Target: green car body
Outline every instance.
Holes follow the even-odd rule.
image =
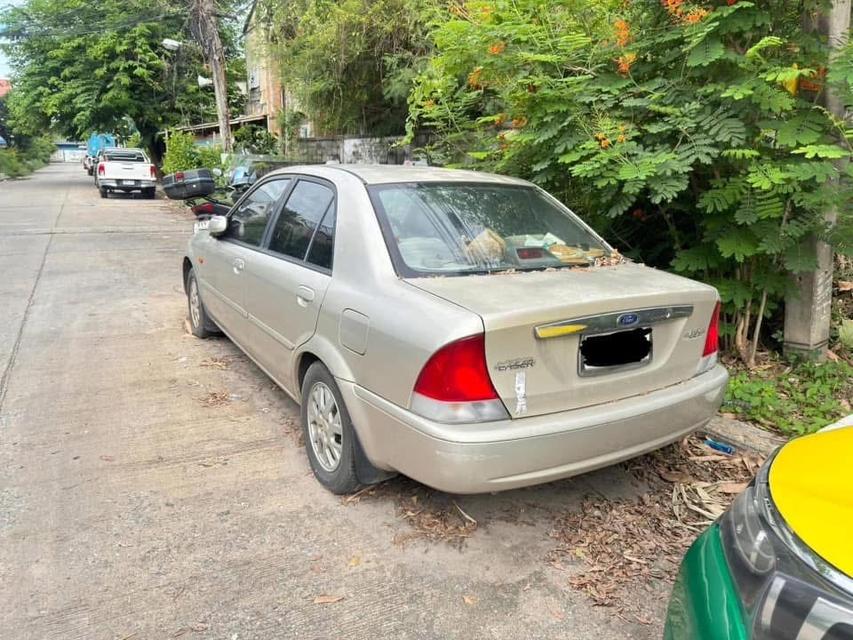
[[[669,607],[664,638],[668,640],[680,640],[688,638],[699,640],[741,640],[749,637],[747,626],[744,624],[745,614],[724,554],[719,525],[714,524],[694,542],[684,558],[673,592]]]

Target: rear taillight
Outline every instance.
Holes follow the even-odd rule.
[[[191,210],[196,216],[205,215],[214,215],[214,205],[209,202],[205,202],[197,205],[192,206]]]
[[[174,180],[177,182],[183,181],[185,176],[183,172],[179,171],[174,174]]]
[[[719,335],[719,327],[720,301],[717,301],[713,311],[706,335],[706,339],[703,353],[703,357],[711,355],[718,351]]]
[[[156,179],[156,168],[154,165],[150,165],[150,176],[152,179]]]
[[[98,175],[101,176],[105,175],[105,167],[103,163],[99,163],[98,168]]]
[[[420,372],[413,391],[412,410],[425,417],[441,422],[479,422],[506,419],[508,415],[491,381],[486,361],[484,334],[461,339],[444,346],[431,356]]]

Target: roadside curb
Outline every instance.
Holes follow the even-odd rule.
[[[785,443],[787,439],[779,435],[774,434],[747,423],[718,415],[714,418],[700,431],[707,434],[712,438],[732,445],[737,448],[743,448],[767,456],[779,446]]]

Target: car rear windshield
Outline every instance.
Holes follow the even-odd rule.
[[[110,152],[105,154],[106,161],[136,162],[146,162],[147,160],[143,154],[139,152]]]
[[[536,188],[512,185],[457,183],[403,183],[373,186],[368,189],[379,218],[385,239],[398,272],[405,277],[486,273],[511,270],[528,270],[591,265],[598,258],[610,256],[610,249],[568,210]]]

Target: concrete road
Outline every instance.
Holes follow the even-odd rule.
[[[480,526],[461,546],[418,538],[402,544],[413,531],[403,515],[418,485],[394,479],[376,496],[347,502],[324,491],[311,475],[300,442],[295,405],[225,339],[199,340],[187,335],[179,261],[193,221],[168,202],[112,198],[103,201],[78,165],[51,165],[28,180],[0,182],[0,566],[0,639],[43,639],[276,638],[649,638],[659,636],[667,585],[650,585],[636,597],[648,600],[656,620],[650,626],[627,622],[568,586],[568,575],[547,563],[554,514],[573,508],[585,494],[632,495],[638,490],[621,467],[542,487],[501,494],[455,499]]]

